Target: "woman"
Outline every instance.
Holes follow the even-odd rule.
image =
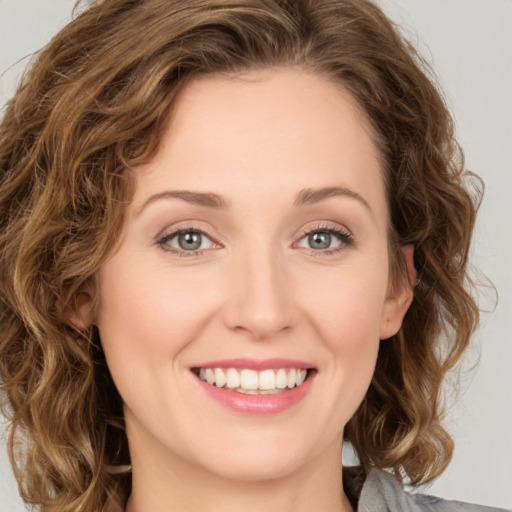
[[[260,510],[270,505],[279,510],[490,510],[405,494],[399,482],[406,477],[414,484],[429,482],[443,471],[450,459],[453,443],[441,424],[440,387],[444,375],[461,358],[477,322],[478,310],[467,289],[467,254],[478,201],[469,194],[448,112],[417,57],[375,5],[365,1],[146,1],[108,0],[91,5],[44,49],[6,112],[0,130],[1,204],[1,373],[12,419],[12,457],[24,499],[44,510]],[[342,440],[352,443],[361,462],[360,469],[341,469]]]

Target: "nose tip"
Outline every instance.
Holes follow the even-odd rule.
[[[228,328],[246,334],[255,340],[264,340],[273,338],[280,334],[291,330],[295,322],[294,306],[286,280],[285,273],[280,270],[278,262],[274,259],[268,258],[266,264],[242,265],[232,277],[229,296],[225,311],[225,322]]]
[[[244,318],[239,318],[239,322],[235,322],[232,326],[233,329],[240,332],[245,332],[250,335],[253,339],[260,341],[276,337],[279,333],[287,331],[291,328],[284,316],[255,311],[250,316],[248,315]]]

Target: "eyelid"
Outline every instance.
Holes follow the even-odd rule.
[[[335,235],[340,240],[340,244],[336,247],[325,249],[302,248],[308,251],[312,254],[322,256],[328,255],[342,251],[349,247],[353,246],[355,242],[353,233],[347,228],[338,224],[331,224],[326,222],[322,222],[302,229],[298,238],[292,245],[294,247],[298,247],[299,242],[303,240],[307,236],[313,233],[320,232],[326,232]]]
[[[156,236],[156,243],[162,250],[182,256],[197,256],[202,255],[204,251],[221,248],[225,246],[218,241],[218,237],[210,233],[209,230],[187,221],[183,221],[171,227],[167,227]],[[325,232],[332,234],[338,238],[340,242],[338,246],[332,248],[322,249],[317,249],[302,247],[301,248],[315,255],[328,255],[342,251],[351,246],[355,243],[353,235],[349,229],[336,223],[331,224],[327,221],[323,221],[309,226],[302,229],[299,236],[292,245],[293,248],[299,248],[298,244],[307,236],[316,232]],[[195,232],[207,237],[211,242],[213,247],[188,251],[183,249],[175,248],[167,244],[167,242],[182,233]]]
[[[189,223],[188,224],[178,223],[178,225],[173,225],[172,227],[168,227],[161,231],[156,237],[156,243],[163,251],[173,253],[182,256],[197,256],[208,250],[221,248],[224,245],[218,241],[217,237],[211,234],[209,230]],[[213,247],[205,249],[190,250],[190,251],[177,248],[167,245],[167,242],[180,234],[189,232],[200,233],[202,236],[206,236],[212,243]]]
[[[352,232],[347,228],[337,223],[332,223],[329,221],[319,221],[319,222],[309,225],[306,227],[301,229],[299,237],[300,238],[313,232],[324,231],[332,231],[341,233],[351,237],[353,237]]]

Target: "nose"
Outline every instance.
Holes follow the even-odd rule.
[[[224,312],[224,322],[228,328],[245,334],[254,340],[261,340],[272,339],[283,333],[291,330],[294,326],[298,317],[293,299],[293,291],[286,266],[280,258],[270,250],[257,251],[250,251],[238,257],[231,268],[230,278],[227,284],[228,289]]]

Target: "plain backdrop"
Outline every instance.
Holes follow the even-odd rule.
[[[461,379],[466,393],[450,399],[448,426],[455,438],[456,452],[450,467],[435,483],[422,491],[448,498],[507,508],[512,508],[512,189],[512,0],[381,0],[382,6],[403,28],[409,37],[433,65],[457,123],[458,136],[465,151],[467,167],[481,175],[486,184],[485,198],[481,208],[472,256],[474,264],[494,283],[500,299],[494,310],[482,314],[482,323],[465,363],[466,369],[479,362],[473,370],[464,372]],[[74,0],[0,0],[0,107],[13,94],[15,85],[30,54],[45,44],[58,29],[70,19]],[[15,512],[24,510],[7,459],[5,445],[0,441],[0,512]],[[492,309],[492,292],[482,292],[482,308]]]

